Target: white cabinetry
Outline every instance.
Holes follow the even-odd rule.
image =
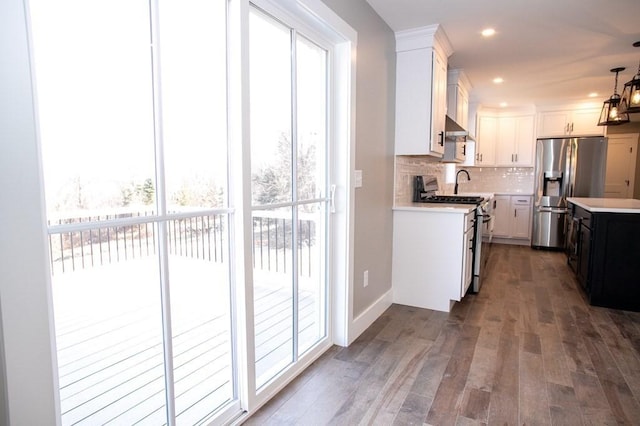
[[[457,208],[453,209],[419,208],[394,209],[393,216],[394,227],[393,240],[392,272],[393,302],[411,306],[448,312],[456,301],[461,300],[472,281],[472,252],[474,208]]]
[[[466,215],[465,220],[466,224],[463,239],[463,256],[462,275],[460,293],[461,298],[465,295],[473,279],[473,241],[475,233],[474,232],[475,214],[472,212]]]
[[[531,235],[531,201],[532,197],[527,195],[497,195],[494,199],[495,201],[493,213],[494,213],[494,223],[493,236],[499,238],[530,239]]]
[[[469,92],[471,88],[470,82],[462,70],[458,69],[448,70],[447,77],[447,115],[455,120],[462,128],[469,130],[468,124],[469,112]]]
[[[499,121],[496,151],[496,166],[511,166],[524,167],[533,165],[533,155],[535,138],[534,133],[534,118],[531,114],[527,116],[509,116],[501,117]]]
[[[493,207],[494,220],[493,237],[508,237],[510,234],[510,199],[511,197],[507,195],[496,195],[494,198],[494,209]]]
[[[483,114],[478,116],[477,142],[476,149],[476,165],[487,166],[531,167],[533,163],[533,155],[535,139],[534,116],[530,114],[524,115]]]
[[[418,29],[396,32],[396,114],[395,151],[396,155],[431,155],[442,158],[444,151],[444,137],[447,96],[447,59],[452,50],[444,32],[437,25]]]
[[[495,165],[495,156],[498,128],[498,118],[494,116],[479,116],[478,119],[476,138],[476,151],[475,155],[476,165],[483,166],[490,166]]]
[[[516,238],[529,239],[531,235],[531,196],[511,196],[511,209],[514,215],[512,221],[512,227],[511,234],[512,238]]]
[[[597,125],[600,113],[600,108],[582,108],[580,109],[571,109],[555,111],[542,111],[538,113],[538,137],[553,137],[574,136],[603,135],[605,127]]]

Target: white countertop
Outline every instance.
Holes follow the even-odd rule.
[[[436,203],[409,203],[405,204],[398,204],[393,207],[393,210],[404,211],[411,211],[431,213],[447,213],[466,214],[475,210],[476,205],[470,204],[458,204]]]
[[[588,211],[593,212],[630,213],[640,214],[640,200],[636,199],[599,198],[573,198],[569,197],[567,201],[583,208]]]

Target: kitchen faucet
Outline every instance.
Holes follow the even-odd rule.
[[[470,176],[467,170],[463,169],[460,169],[456,174],[455,184],[454,189],[454,194],[458,194],[458,177],[461,172],[464,172],[466,175],[469,182],[471,180],[470,177]]]

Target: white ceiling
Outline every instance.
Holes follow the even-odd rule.
[[[463,68],[472,83],[471,101],[489,106],[497,106],[501,102],[507,102],[510,106],[576,103],[588,100],[587,95],[597,91],[598,97],[589,100],[600,104],[613,93],[614,75],[609,70],[615,67],[627,67],[619,76],[618,93],[622,92],[622,86],[636,74],[640,60],[640,47],[633,47],[633,43],[640,40],[640,0],[366,0],[394,31],[410,29],[439,23],[450,41],[454,51],[449,60],[449,68]],[[497,33],[491,38],[481,38],[480,31],[487,27],[493,27]],[[504,77],[504,83],[497,85],[491,81],[496,76]]]

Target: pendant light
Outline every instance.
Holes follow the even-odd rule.
[[[611,72],[615,72],[616,76],[615,78],[614,93],[609,99],[604,102],[599,121],[597,126],[607,126],[624,124],[630,121],[627,113],[620,112],[619,108],[621,97],[617,93],[618,73],[624,70],[624,67],[618,67],[610,70]]]
[[[639,63],[638,72],[629,82],[627,82],[624,87],[620,104],[620,111],[626,113],[636,113],[640,112],[640,65]],[[640,47],[640,40],[632,44],[635,47]]]

